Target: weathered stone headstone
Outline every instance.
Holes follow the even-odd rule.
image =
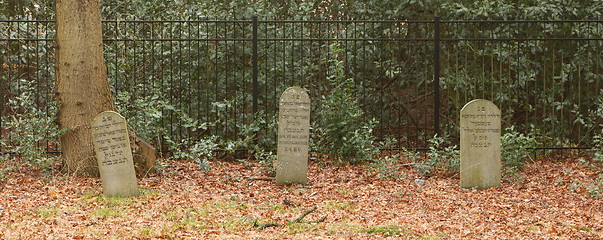
[[[106,111],[99,114],[92,122],[92,131],[93,143],[97,158],[101,177],[104,195],[110,197],[123,197],[136,196],[139,194],[135,172],[127,127],[125,118],[113,111]]]
[[[462,188],[475,188],[482,189],[492,187],[500,186],[501,180],[501,112],[495,104],[487,100],[481,99],[476,99],[468,103],[462,108],[460,116],[460,156],[461,160],[460,169],[460,184]]]
[[[279,103],[278,149],[277,154],[276,179],[275,180],[276,184],[283,184],[298,183],[305,184],[307,181],[307,167],[309,139],[310,114],[311,104],[309,96],[306,91],[298,87],[290,87],[282,93]]]

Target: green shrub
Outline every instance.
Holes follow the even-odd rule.
[[[599,162],[603,162],[603,120],[603,106],[603,90],[600,91],[598,102],[598,108],[593,119],[597,119],[598,118],[600,123],[597,123],[593,124],[592,129],[594,129],[599,128],[600,130],[599,131],[595,131],[593,138],[594,146],[593,145],[594,153],[593,158],[594,160]]]
[[[449,173],[455,173],[459,171],[460,162],[460,158],[459,151],[457,150],[455,145],[451,145],[447,137],[441,137],[436,135],[432,138],[427,141],[430,143],[429,150],[427,153],[427,158],[423,161],[419,163],[415,164],[416,169],[423,175],[427,175],[433,173],[438,169],[443,168]]]
[[[322,155],[330,157],[331,160],[338,162],[350,162],[354,163],[372,160],[379,150],[374,144],[375,138],[373,135],[373,130],[376,124],[375,119],[365,121],[364,114],[354,94],[354,79],[345,77],[343,61],[338,59],[339,48],[337,44],[331,44],[330,48],[333,58],[328,60],[329,64],[329,71],[331,74],[328,78],[331,91],[329,95],[322,95],[320,105],[315,111],[314,116],[311,146],[316,152]]]
[[[21,80],[20,83],[21,94],[9,100],[9,107],[13,112],[9,115],[2,117],[3,126],[7,131],[9,141],[1,141],[2,148],[15,153],[23,160],[27,163],[45,168],[48,168],[51,163],[55,161],[58,157],[50,157],[46,154],[47,144],[49,141],[59,143],[55,140],[63,134],[65,130],[59,129],[55,121],[54,121],[58,111],[55,101],[46,102],[47,108],[41,108],[36,102],[36,93],[32,82],[25,80]]]
[[[501,158],[503,165],[508,171],[512,172],[516,172],[522,170],[524,166],[526,161],[529,157],[530,152],[530,148],[536,147],[537,143],[536,138],[532,135],[526,135],[522,133],[518,133],[513,126],[505,129],[505,134],[501,138]]]

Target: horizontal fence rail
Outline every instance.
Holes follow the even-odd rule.
[[[250,20],[109,20],[103,21],[105,59],[111,87],[118,109],[128,120],[130,126],[148,141],[160,144],[162,133],[174,142],[214,135],[226,140],[237,140],[258,132],[260,141],[274,142],[276,137],[275,124],[280,93],[290,86],[300,86],[308,91],[313,101],[313,110],[319,109],[321,97],[330,94],[328,78],[335,74],[330,68],[331,61],[342,61],[346,78],[353,78],[354,92],[365,115],[365,120],[374,119],[379,121],[375,133],[378,139],[395,138],[396,144],[391,148],[424,149],[428,147],[427,140],[437,133],[458,144],[459,113],[464,104],[475,98],[491,99],[502,110],[503,128],[513,126],[521,132],[533,132],[543,137],[547,145],[542,148],[589,148],[594,135],[601,132],[603,113],[598,113],[602,97],[603,78],[601,56],[603,41],[603,21],[453,21],[437,19],[426,21],[265,20],[254,18]],[[37,114],[52,118],[53,104],[55,22],[48,20],[0,20],[1,113],[0,132],[3,153],[13,144],[11,133],[28,107],[9,101],[27,98],[37,110]],[[56,150],[56,140],[41,143],[50,151]],[[331,49],[333,44],[340,52],[336,55]]]

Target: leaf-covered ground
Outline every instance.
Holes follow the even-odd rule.
[[[603,200],[590,192],[590,187],[598,176],[601,168],[575,158],[534,161],[511,180],[505,178],[501,187],[484,190],[467,190],[459,188],[459,177],[434,176],[421,181],[411,166],[402,166],[396,170],[402,176],[397,179],[376,179],[371,170],[361,166],[346,166],[340,167],[310,162],[308,185],[274,186],[273,181],[260,179],[261,171],[257,165],[238,161],[213,162],[211,172],[205,173],[189,162],[171,162],[162,171],[138,180],[141,196],[133,198],[103,198],[99,179],[61,176],[43,176],[37,171],[29,171],[27,166],[21,166],[20,171],[9,172],[1,187],[0,196],[0,239],[271,239],[378,239],[389,236],[405,239],[603,239]],[[311,212],[298,223],[289,223],[314,206],[316,211]],[[275,223],[280,225],[257,229],[265,223]]]

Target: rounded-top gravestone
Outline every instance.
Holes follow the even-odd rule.
[[[139,194],[135,172],[127,127],[125,118],[116,112],[110,111],[105,111],[96,116],[92,123],[92,131],[93,143],[99,168],[103,189],[103,195],[110,197],[123,197],[136,196]]]
[[[460,184],[462,188],[477,188],[482,189],[491,187],[500,186],[501,176],[501,112],[495,104],[487,100],[481,99],[476,99],[468,103],[462,108],[460,116],[460,156],[461,160],[460,169]]]
[[[304,185],[307,181],[307,167],[308,155],[310,116],[310,97],[304,89],[297,87],[290,87],[284,91],[280,98],[279,105],[278,140],[276,175],[275,184],[300,183]]]

